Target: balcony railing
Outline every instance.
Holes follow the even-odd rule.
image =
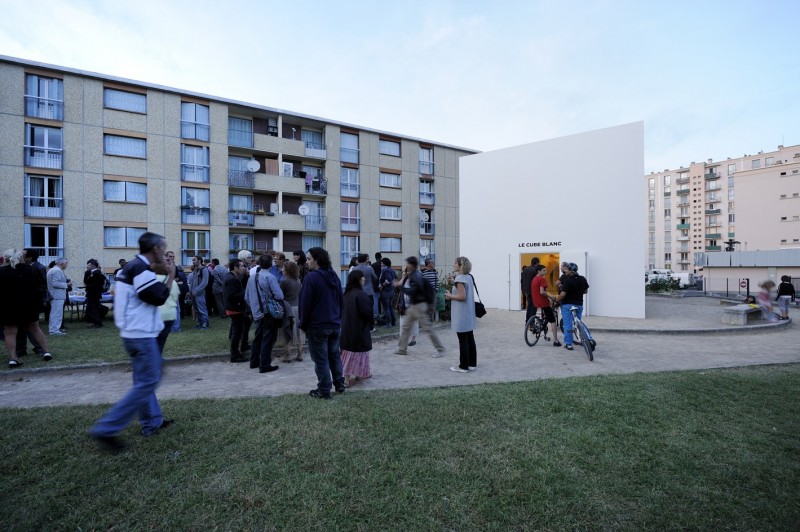
[[[360,195],[360,183],[341,183],[340,190],[340,195],[343,197],[351,197],[358,198]]]
[[[39,97],[29,96],[25,96],[26,106],[26,115],[44,119],[59,120],[63,120],[63,101]]]
[[[305,215],[305,230],[310,231],[326,231],[326,220],[324,216],[320,215]]]
[[[675,192],[679,195],[686,195],[690,193],[690,189],[688,188],[680,188]]]
[[[721,239],[722,237],[721,233],[708,233],[704,235],[706,239]]]
[[[341,162],[359,164],[359,149],[345,148],[341,147],[340,150],[340,158]]]
[[[181,222],[187,224],[206,225],[210,225],[210,208],[206,207],[197,207],[185,205],[181,205]]]
[[[676,204],[676,206],[686,206],[690,205],[690,203],[688,199],[680,199]]]
[[[419,161],[419,174],[430,175],[434,174],[434,168],[435,166],[433,162]]]
[[[326,159],[327,155],[326,145],[312,142],[305,142],[305,156]]]
[[[707,209],[704,211],[706,215],[712,215],[719,214],[721,213],[721,209]]]
[[[434,205],[435,203],[435,193],[431,192],[419,192],[419,204]]]
[[[709,172],[704,175],[704,177],[706,181],[710,181],[715,180],[720,178],[719,174],[713,172]]]
[[[676,229],[681,230],[686,230],[690,229],[690,224],[688,223],[684,223],[686,224],[678,224],[676,225]]]
[[[53,169],[62,169],[63,150],[39,147],[26,145],[24,150],[25,158],[25,166]]]
[[[45,218],[63,218],[63,198],[52,198],[29,196],[24,196],[24,215],[27,216]]]
[[[721,251],[721,246],[706,246],[705,249],[707,251]]]
[[[228,141],[229,145],[240,147],[253,148],[253,136],[251,131],[245,131],[229,129],[228,132]]]
[[[341,217],[341,231],[349,231],[356,232],[360,230],[360,217]]]
[[[429,222],[431,221],[426,222],[420,221],[420,235],[435,235],[435,226],[434,222]]]
[[[183,181],[209,183],[209,167],[206,165],[192,165],[181,163],[181,178]]]
[[[705,190],[709,191],[716,190],[720,190],[721,188],[720,183],[710,182],[705,184]]]
[[[249,189],[255,189],[255,176],[253,172],[228,169],[228,185],[231,187]]]
[[[64,257],[64,251],[63,247],[46,247],[26,246],[27,249],[31,249],[36,250],[39,254],[38,262],[46,266],[51,262],[59,258]]]
[[[677,236],[677,241],[681,242],[690,240],[690,237],[688,236]]]
[[[244,211],[233,210],[229,210],[228,216],[229,222],[229,226],[234,227],[254,227],[255,223],[255,215],[251,213]]]
[[[327,194],[327,180],[323,177],[313,177],[309,178],[307,175],[305,185],[305,190],[307,194],[323,195]]]
[[[690,182],[690,178],[688,177],[680,177],[676,179],[676,183],[680,185],[683,184],[687,184]]]

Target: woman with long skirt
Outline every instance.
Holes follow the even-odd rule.
[[[340,341],[341,356],[346,386],[351,386],[358,381],[372,376],[370,366],[370,354],[372,347],[371,331],[374,322],[373,307],[363,289],[366,280],[362,271],[354,270],[348,275],[342,313],[342,331]]]

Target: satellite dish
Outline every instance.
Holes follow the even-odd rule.
[[[428,247],[422,246],[419,251],[421,256],[426,257],[429,255],[430,251]]]
[[[298,209],[298,213],[303,216],[309,215],[310,209],[307,205],[303,204],[304,205],[300,205]]]
[[[429,221],[429,216],[427,213],[427,212],[422,211],[420,214],[420,219],[422,222],[426,222]]]
[[[260,168],[260,164],[257,160],[253,159],[252,159],[247,162],[246,167],[248,171],[253,172],[257,172]]]

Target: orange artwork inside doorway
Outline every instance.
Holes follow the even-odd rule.
[[[524,267],[530,265],[533,258],[538,258],[540,263],[546,267],[546,277],[548,286],[547,291],[554,297],[557,293],[556,283],[561,275],[560,266],[560,254],[556,252],[554,253],[524,253],[520,254],[520,273]]]

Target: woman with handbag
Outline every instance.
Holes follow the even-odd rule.
[[[459,341],[460,357],[459,365],[450,367],[451,371],[462,373],[475,370],[477,365],[477,354],[473,331],[476,325],[476,317],[474,295],[474,279],[471,274],[471,263],[467,257],[456,257],[453,267],[454,271],[448,280],[453,284],[452,292],[445,293],[445,298],[451,301],[451,329],[456,332]]]
[[[355,270],[348,275],[347,283],[343,299],[342,322],[342,330],[340,340],[341,357],[346,386],[351,386],[359,380],[372,377],[370,366],[370,354],[372,347],[371,330],[374,324],[373,306],[363,289],[364,283],[368,282],[362,270]]]

